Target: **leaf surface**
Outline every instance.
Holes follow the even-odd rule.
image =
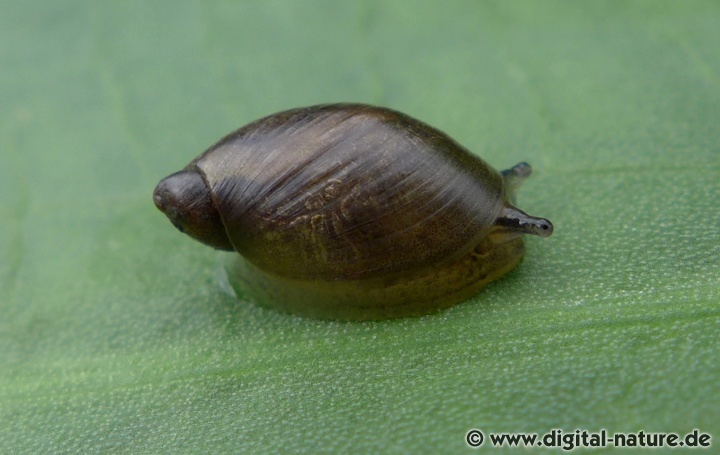
[[[720,360],[717,337],[720,320],[720,52],[720,9],[715,2],[420,2],[410,9],[405,2],[226,2],[26,2],[7,0],[0,16],[0,94],[0,234],[0,447],[9,453],[286,452],[425,453],[464,452],[466,432],[547,432],[552,428],[685,433],[695,428],[720,437]],[[276,313],[235,298],[224,274],[225,256],[182,237],[152,205],[151,194],[156,181],[181,167],[225,133],[261,116],[292,107],[336,101],[356,101],[393,107],[438,127],[500,169],[527,160],[536,171],[519,193],[519,207],[555,222],[554,236],[527,240],[527,257],[517,270],[464,304],[423,318],[367,323],[322,322]]]

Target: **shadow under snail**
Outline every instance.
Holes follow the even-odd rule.
[[[439,130],[391,109],[355,104],[331,104],[288,110],[257,120],[224,137],[181,170],[160,181],[154,192],[154,203],[180,231],[216,249],[238,252],[242,256],[228,267],[232,283],[242,293],[249,292],[259,303],[317,318],[355,320],[382,319],[425,314],[470,298],[483,286],[512,270],[524,256],[523,234],[547,237],[554,231],[550,221],[528,215],[512,205],[517,187],[530,175],[531,167],[524,162],[500,173]]]

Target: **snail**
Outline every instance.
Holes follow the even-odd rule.
[[[230,133],[189,163],[184,169],[162,179],[154,190],[154,203],[180,231],[214,248],[239,253],[228,269],[235,289],[248,293],[257,301],[279,309],[317,318],[355,320],[382,319],[426,314],[470,298],[484,285],[508,273],[519,263],[524,253],[523,234],[549,237],[554,227],[547,219],[530,216],[513,205],[516,190],[532,171],[526,162],[500,172],[437,129],[395,110],[359,104],[328,104],[290,110],[267,116]]]

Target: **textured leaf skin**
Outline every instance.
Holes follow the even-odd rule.
[[[464,452],[466,430],[544,432],[553,428],[622,431],[689,431],[696,428],[720,438],[720,366],[717,337],[720,320],[720,145],[720,6],[715,2],[469,2],[376,2],[292,1],[118,2],[5,0],[0,15],[0,219],[0,449],[8,453],[298,452],[415,453]],[[235,300],[223,274],[225,256],[185,239],[153,207],[151,192],[158,179],[183,166],[216,139],[251,120],[288,108],[341,100],[390,106],[439,128],[499,169],[527,160],[536,170],[519,195],[521,207],[552,219],[556,231],[550,239],[529,239],[525,260],[515,271],[463,305],[423,318],[371,323],[331,323],[288,316]]]

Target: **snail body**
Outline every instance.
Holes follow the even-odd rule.
[[[408,116],[389,109],[356,104],[334,104],[290,110],[262,118],[224,137],[178,172],[163,179],[154,190],[154,202],[182,232],[217,249],[237,251],[244,259],[231,266],[231,277],[239,289],[247,290],[262,303],[316,317],[340,319],[378,319],[423,314],[458,302],[475,294],[478,289],[513,269],[523,256],[523,233],[548,237],[553,229],[550,221],[528,215],[511,205],[517,187],[531,172],[524,162],[500,173],[442,132]]]

